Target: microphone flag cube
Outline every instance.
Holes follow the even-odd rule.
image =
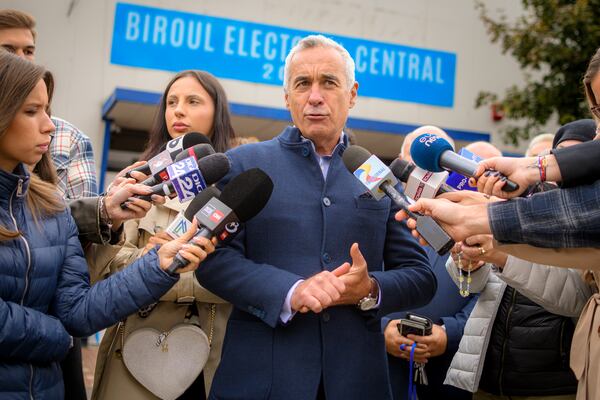
[[[398,181],[387,166],[375,155],[371,155],[367,160],[354,171],[354,176],[362,182],[368,189],[373,197],[377,200],[379,200],[385,196],[384,192],[379,189],[380,185],[387,180],[392,186],[396,185]]]
[[[195,157],[189,157],[172,164],[167,167],[167,171],[170,179],[177,194],[179,201],[182,203],[190,200],[207,187],[205,180],[200,171]]]

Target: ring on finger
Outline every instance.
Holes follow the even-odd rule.
[[[486,250],[482,248],[484,247],[479,246],[478,249],[481,256],[485,255],[486,251]]]

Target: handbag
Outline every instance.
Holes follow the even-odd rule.
[[[118,393],[119,398],[136,399],[147,399],[155,396],[160,399],[168,400],[177,398],[183,394],[199,376],[208,359],[213,335],[216,312],[216,304],[210,304],[208,336],[199,326],[198,313],[195,302],[187,307],[170,303],[159,302],[156,310],[140,310],[137,314],[118,324],[115,340],[109,353],[111,364],[105,366],[97,398],[104,399],[113,398]],[[184,319],[180,311],[182,307],[186,307]]]

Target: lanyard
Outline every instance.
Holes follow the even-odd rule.
[[[417,344],[418,343],[414,342],[411,347],[410,357],[409,364],[409,374],[408,397],[409,400],[417,400],[416,385],[413,381],[414,367],[414,354]],[[400,350],[405,350],[406,344],[400,344]]]

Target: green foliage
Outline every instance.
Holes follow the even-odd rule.
[[[521,0],[526,13],[513,22],[507,22],[506,15],[501,14],[496,21],[489,16],[489,11],[482,0],[476,0],[476,7],[493,43],[500,43],[503,54],[509,53],[515,58],[525,72],[525,84],[522,88],[514,85],[507,89],[502,98],[493,93],[480,92],[476,100],[476,106],[499,104],[508,120],[519,121],[519,124],[510,124],[503,132],[506,141],[516,145],[521,138],[528,139],[530,133],[534,136],[551,117],[557,116],[560,125],[578,119],[591,117],[585,100],[582,81],[589,60],[600,45],[600,0]]]

